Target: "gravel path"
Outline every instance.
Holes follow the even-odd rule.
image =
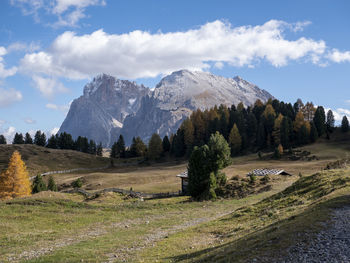
[[[350,206],[336,209],[334,209],[331,220],[324,230],[319,233],[313,238],[306,236],[303,241],[296,244],[288,249],[288,255],[284,258],[273,262],[285,262],[283,263],[301,262],[310,263],[315,262],[335,263],[346,262],[350,262]]]

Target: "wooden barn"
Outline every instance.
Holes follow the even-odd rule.
[[[256,169],[248,173],[247,176],[253,175],[257,176],[274,175],[287,175],[291,176],[291,174],[286,172],[285,170],[281,169],[270,169],[265,168],[261,169]]]

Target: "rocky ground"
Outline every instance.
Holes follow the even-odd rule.
[[[295,262],[303,262],[308,263],[315,262],[323,262],[327,263],[332,262],[350,262],[350,206],[334,209],[331,221],[326,225],[325,229],[312,238],[307,236],[300,242],[289,248],[286,257],[275,260],[272,262],[282,262],[286,263]]]

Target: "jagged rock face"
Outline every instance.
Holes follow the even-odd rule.
[[[142,85],[138,87],[136,83],[124,80],[119,80],[107,75],[100,75],[84,87],[84,95],[74,101],[66,118],[61,127],[59,132],[66,131],[76,137],[81,135],[102,143],[106,146],[110,146],[118,138],[119,134],[123,134],[127,144],[131,143],[132,137],[140,136],[146,143],[154,132],[158,133],[162,137],[176,132],[181,123],[185,118],[189,117],[193,110],[199,109],[203,110],[217,105],[224,104],[229,106],[243,102],[246,106],[252,104],[258,99],[264,102],[273,97],[266,91],[260,89],[255,85],[246,81],[239,77],[227,78],[204,72],[193,72],[186,70],[181,70],[164,77],[152,92]]]
[[[129,116],[125,120],[123,128],[121,132],[129,144],[133,136],[141,136],[146,142],[154,132],[159,133],[161,137],[176,132],[182,121],[189,116],[193,110],[199,109],[203,110],[217,105],[224,104],[229,106],[243,102],[246,106],[252,104],[258,99],[264,102],[273,96],[266,91],[260,89],[255,85],[246,81],[239,77],[229,78],[218,76],[205,72],[193,72],[186,70],[181,70],[163,78],[154,90],[150,98],[143,98],[141,106],[137,113]]]
[[[129,115],[137,112],[141,105],[141,99],[150,93],[150,90],[142,85],[137,85],[136,83],[125,80],[120,80],[108,75],[103,74],[94,78],[92,82],[88,84],[84,87],[84,95],[73,101],[66,118],[61,126],[59,133],[64,132],[71,133],[74,139],[78,136],[85,136],[96,141],[97,143],[101,142],[105,146],[110,146],[116,139],[119,135],[125,118]]]

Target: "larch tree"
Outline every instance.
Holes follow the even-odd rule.
[[[16,150],[12,155],[7,169],[0,175],[0,199],[9,199],[17,197],[22,197],[31,195],[32,191],[28,173],[26,167],[25,163],[22,161],[20,153]]]
[[[234,124],[230,132],[229,137],[229,145],[231,148],[231,155],[234,156],[240,153],[241,148],[242,144],[242,139],[236,124]]]

